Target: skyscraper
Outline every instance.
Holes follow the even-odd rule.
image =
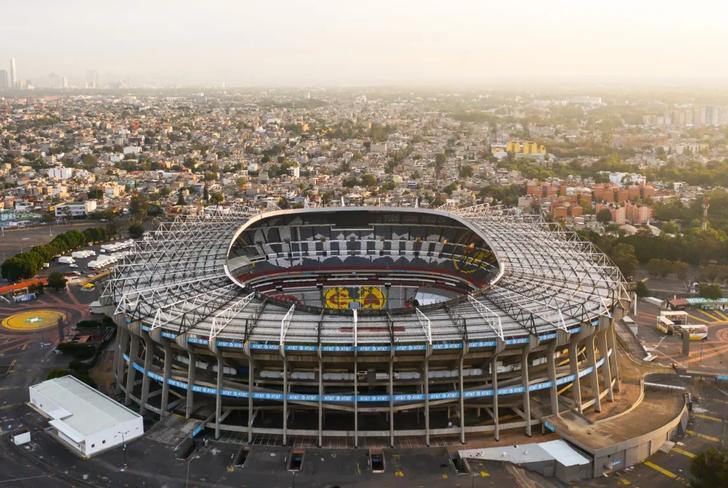
[[[16,69],[15,58],[10,58],[10,87],[12,88],[16,88],[17,86],[17,74]]]
[[[9,83],[8,72],[5,70],[0,70],[0,90],[3,90],[9,88]]]
[[[99,81],[100,79],[98,71],[94,70],[88,70],[86,74],[86,87],[94,89],[99,88],[100,83]]]

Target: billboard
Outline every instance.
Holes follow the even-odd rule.
[[[386,302],[386,298],[385,294],[380,287],[370,286],[363,286],[359,287],[334,287],[326,289],[324,293],[324,304],[325,308],[336,310],[361,309],[368,309],[379,310],[385,308]]]

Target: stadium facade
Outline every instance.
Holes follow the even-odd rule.
[[[461,440],[483,435],[500,437],[502,430],[518,428],[530,435],[542,418],[564,409],[601,408],[602,401],[612,401],[620,386],[614,325],[630,304],[621,274],[597,248],[555,225],[514,210],[480,206],[458,209],[439,209],[366,207],[312,208],[256,213],[239,210],[216,211],[163,224],[136,244],[134,251],[113,272],[101,300],[119,325],[114,367],[116,383],[128,403],[164,416],[173,411],[199,421],[198,428],[235,432],[252,443],[258,435],[286,444],[295,440],[356,446],[371,440],[397,445],[398,439],[417,438],[419,442]]]

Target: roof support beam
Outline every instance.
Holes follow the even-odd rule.
[[[250,302],[254,297],[256,293],[250,293],[250,294],[242,298],[226,308],[217,313],[213,318],[212,324],[209,337],[211,343],[225,328]]]
[[[501,340],[503,340],[504,336],[502,328],[502,324],[500,316],[471,295],[468,295],[468,299],[473,307],[481,316]]]
[[[280,347],[283,348],[284,344],[285,337],[293,317],[295,310],[295,304],[293,304],[285,315],[281,321],[280,336]]]
[[[422,327],[428,342],[428,344],[432,345],[431,322],[429,318],[418,308],[416,308],[417,317],[419,322]]]

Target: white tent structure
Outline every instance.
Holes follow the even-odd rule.
[[[143,435],[143,417],[70,375],[45,381],[29,387],[30,405],[46,417],[50,419],[49,423],[54,430],[57,438],[75,452],[86,458],[135,439]]]

